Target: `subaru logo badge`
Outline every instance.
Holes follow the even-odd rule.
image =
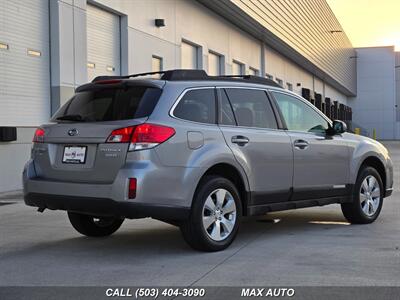
[[[68,130],[68,135],[71,136],[76,136],[78,134],[78,130],[74,128],[75,129],[72,129]]]

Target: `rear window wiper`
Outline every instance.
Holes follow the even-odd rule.
[[[78,114],[70,114],[72,115],[67,115],[61,116],[56,118],[56,120],[62,120],[79,121],[84,122],[87,120],[80,115]]]

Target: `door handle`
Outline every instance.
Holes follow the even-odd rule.
[[[249,143],[249,139],[247,137],[239,135],[240,136],[234,136],[231,138],[231,142],[239,145],[242,146],[248,143]]]
[[[299,139],[301,140],[295,140],[294,143],[294,147],[301,150],[306,149],[309,145],[309,143],[307,141],[303,140]]]

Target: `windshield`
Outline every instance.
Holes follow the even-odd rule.
[[[88,122],[111,121],[148,117],[152,113],[154,108],[157,103],[162,91],[158,88],[139,86],[134,87],[108,88],[97,90],[82,91],[77,93],[53,115],[52,121],[71,121]]]

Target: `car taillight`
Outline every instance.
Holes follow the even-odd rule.
[[[108,137],[107,142],[110,143],[125,143],[130,142],[132,134],[133,131],[135,127],[127,127],[125,128],[117,129],[113,131],[112,132],[110,136]]]
[[[33,140],[34,143],[43,143],[44,141],[44,136],[45,132],[44,129],[40,128],[37,128],[34,135]]]
[[[106,141],[108,143],[125,143],[130,142],[129,151],[148,149],[152,148],[166,141],[170,138],[175,134],[175,130],[173,128],[165,126],[145,123],[140,125],[118,129],[113,131]]]

